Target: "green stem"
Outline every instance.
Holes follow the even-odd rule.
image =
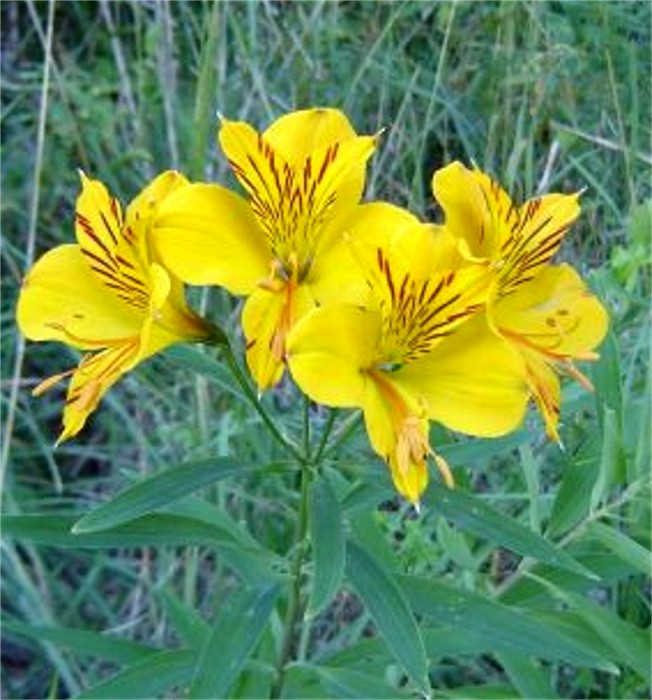
[[[338,413],[337,409],[330,408],[328,418],[322,433],[319,444],[315,453],[314,462],[316,465],[320,463],[321,458],[324,452]]]
[[[275,423],[262,406],[256,393],[251,386],[247,378],[239,365],[231,347],[228,341],[224,341],[219,344],[225,357],[227,363],[240,387],[273,436],[283,447],[289,451],[292,455],[301,465],[305,464],[306,459],[292,442],[280,432]]]
[[[301,594],[302,570],[307,550],[308,511],[310,476],[310,469],[307,464],[301,463],[301,489],[299,518],[297,526],[296,549],[291,571],[292,586],[284,626],[284,633],[278,661],[276,667],[276,678],[272,686],[270,694],[271,699],[281,698],[285,677],[286,667],[292,656],[294,639],[294,632],[302,609]]]
[[[305,460],[309,463],[311,459],[310,455],[311,451],[310,426],[310,399],[304,394],[303,401],[303,417],[302,415],[303,423],[302,427],[303,429],[303,447]]]

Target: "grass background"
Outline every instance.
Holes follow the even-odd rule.
[[[132,480],[196,457],[231,454],[244,461],[271,463],[281,458],[250,411],[216,384],[194,377],[170,357],[155,358],[112,390],[82,436],[52,452],[61,410],[61,393],[33,399],[28,391],[42,378],[76,362],[73,352],[51,344],[24,346],[13,325],[14,304],[22,275],[34,258],[52,246],[72,240],[78,167],[103,180],[126,203],[154,173],[173,166],[194,178],[234,183],[215,145],[216,111],[261,127],[289,109],[327,104],[344,109],[361,134],[387,128],[370,170],[367,199],[386,198],[431,219],[439,216],[428,187],[432,171],[455,157],[490,170],[516,197],[584,188],[582,219],[567,238],[561,257],[573,261],[609,306],[614,326],[593,375],[598,391],[596,397],[566,386],[562,433],[566,454],[546,443],[537,417],[513,441],[475,443],[465,453],[444,430],[435,430],[437,444],[450,445],[462,483],[536,530],[573,524],[574,545],[586,547],[582,527],[600,518],[639,545],[649,547],[649,378],[650,212],[650,4],[646,2],[74,2],[27,2],[2,2],[2,472],[4,513],[84,512]],[[169,613],[157,592],[164,586],[209,618],[236,579],[223,559],[202,547],[65,552],[6,538],[2,550],[3,697],[67,697],[102,679],[115,665],[16,633],[18,623],[110,631],[115,636],[163,645],[175,640]],[[509,555],[451,527],[436,511],[415,522],[409,510],[393,502],[364,524],[371,547],[390,547],[406,570],[442,577],[458,586],[491,595],[515,565]],[[250,476],[209,489],[204,495],[281,556],[291,547],[298,495],[293,478]],[[440,693],[524,693],[507,666],[485,654],[436,658],[432,677]],[[301,651],[306,658],[320,658],[365,638],[369,621],[355,597],[346,592],[303,633]],[[620,676],[557,664],[543,667],[551,690],[565,697],[647,697],[650,687],[623,661]],[[615,575],[591,592],[591,600],[638,627],[649,627],[649,577],[631,572],[615,554]],[[237,335],[238,306],[217,290],[193,291],[193,301]],[[340,450],[341,468],[356,476],[382,471],[359,433]],[[266,401],[291,429],[299,425],[292,388],[285,385]],[[570,475],[595,464],[594,503],[588,503]],[[566,521],[554,511],[565,488]]]

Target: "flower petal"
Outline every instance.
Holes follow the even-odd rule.
[[[242,324],[247,344],[247,362],[251,373],[261,391],[269,389],[279,381],[283,373],[286,354],[286,343],[288,334],[296,321],[307,313],[315,305],[306,286],[287,283],[275,289],[257,289],[245,302],[242,315]]]
[[[434,196],[443,208],[445,215],[445,226],[461,241],[471,257],[478,259],[494,259],[499,252],[502,241],[507,235],[503,229],[502,220],[509,222],[516,210],[507,194],[485,174],[478,170],[470,171],[460,163],[456,161],[433,173],[432,184]]]
[[[516,222],[509,229],[509,236],[502,242],[501,255],[504,265],[499,274],[500,293],[506,294],[532,279],[536,278],[540,271],[550,260],[557,251],[566,232],[580,214],[579,194],[575,193],[571,195],[551,194],[530,200],[519,208]]]
[[[143,313],[123,303],[108,289],[97,282],[77,245],[63,245],[49,251],[38,260],[25,278],[19,299],[17,311],[17,320],[22,333],[31,340],[58,340],[83,350],[106,346],[107,342],[118,339],[137,335],[143,320]]]
[[[76,200],[75,227],[79,247],[96,280],[124,302],[138,309],[145,309],[148,303],[149,281],[147,274],[148,256],[146,230],[135,222],[124,221],[119,203],[100,181],[90,179],[80,172],[82,183],[82,191]]]
[[[489,308],[490,319],[500,334],[522,346],[540,352],[552,359],[594,359],[598,357],[592,352],[605,336],[608,326],[608,314],[598,299],[590,293],[582,279],[570,265],[564,264],[559,266],[548,266],[541,271],[536,279],[520,286],[514,293],[496,300]]]
[[[346,116],[341,111],[330,108],[313,108],[305,110],[294,111],[279,118],[264,131],[263,138],[290,164],[296,167],[301,167],[309,156],[321,147],[337,142],[342,142],[358,136]]]
[[[422,416],[423,410],[409,393],[405,392],[403,387],[393,382],[392,375],[374,370],[368,377],[365,387],[363,408],[366,429],[373,449],[387,462],[395,485],[399,493],[415,504],[418,504],[420,495],[426,488],[428,481],[427,457],[431,452],[428,442],[428,421]]]
[[[465,323],[433,349],[429,354],[399,369],[395,374],[395,382],[412,394],[422,397],[429,417],[438,421],[451,429],[473,435],[490,437],[504,434],[516,428],[522,420],[526,408],[528,392],[525,377],[525,370],[521,356],[508,343],[494,335],[488,327],[485,315],[479,315]]]
[[[126,220],[128,224],[141,220],[149,220],[162,202],[174,192],[188,185],[190,183],[185,176],[178,172],[173,170],[169,170],[161,173],[144,188],[131,202],[127,208],[126,215]]]
[[[255,289],[258,282],[269,275],[272,255],[264,235],[245,200],[221,186],[196,183],[178,190],[164,200],[158,208],[152,235],[152,241],[163,262],[174,274],[187,283],[200,285],[213,284],[223,286],[234,294],[249,294]]]
[[[341,142],[325,143],[308,155],[303,163],[295,165],[289,162],[262,136],[246,123],[223,120],[219,135],[219,141],[238,179],[249,194],[251,207],[275,254],[286,265],[292,256],[296,256],[301,266],[311,259],[322,235],[330,228],[340,229],[339,218],[358,202],[362,192],[366,163],[375,146],[374,137],[354,137]]]
[[[342,304],[316,309],[304,317],[295,325],[288,338],[287,347],[289,369],[296,383],[312,399],[328,406],[351,407],[361,407],[364,401],[365,387],[369,380],[364,370],[372,365],[376,352],[376,347],[381,330],[381,320],[378,314],[355,306]]]
[[[57,444],[74,436],[82,429],[89,415],[94,411],[102,397],[120,378],[137,363],[139,351],[139,339],[135,337],[116,344],[97,353],[85,357],[75,371],[69,384],[63,416],[63,430],[58,439]]]
[[[557,427],[560,415],[561,391],[559,379],[556,373],[548,362],[538,353],[525,350],[522,354],[525,364],[528,385],[538,408],[544,420],[547,435],[551,439],[561,444]]]

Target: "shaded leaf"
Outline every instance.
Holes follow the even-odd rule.
[[[560,632],[529,617],[522,611],[485,598],[475,593],[453,588],[432,579],[410,576],[400,576],[399,580],[414,611],[458,628],[469,630],[477,634],[484,635],[502,648],[508,647],[515,651],[545,659],[566,661],[577,666],[587,666],[613,672],[618,671],[614,665],[591,650]]]
[[[428,688],[428,664],[421,635],[404,595],[394,579],[369,554],[352,542],[348,542],[346,571],[349,579],[356,591],[367,607],[381,635],[396,659],[416,686],[424,691]]]
[[[457,524],[460,528],[518,553],[595,579],[595,575],[575,560],[570,555],[517,521],[496,511],[477,497],[463,492],[457,489],[450,489],[436,482],[432,482],[425,495],[425,502],[434,510]]]
[[[522,698],[555,698],[560,697],[552,690],[548,676],[541,667],[537,665],[529,658],[516,652],[501,652],[497,656],[499,662],[503,667],[513,684],[519,692]]]
[[[82,699],[105,699],[112,700],[116,698],[131,699],[152,698],[161,694],[175,686],[188,683],[192,676],[196,663],[197,655],[194,650],[167,650],[145,658],[126,669],[82,692],[78,697]]]
[[[314,574],[307,612],[308,617],[314,617],[328,605],[338,590],[343,576],[345,559],[345,543],[341,510],[338,500],[329,483],[325,478],[321,477],[315,480],[311,486],[310,501],[310,533],[314,556]]]
[[[153,475],[123,490],[117,495],[81,518],[73,527],[73,533],[88,533],[113,527],[134,519],[158,509],[211,483],[236,475],[261,469],[261,467],[244,466],[228,458],[218,457],[194,462],[171,468]]]
[[[354,698],[365,699],[369,698],[380,699],[393,699],[407,696],[375,676],[371,676],[358,671],[342,668],[319,666],[310,666],[320,677],[327,690],[336,698]]]
[[[201,653],[188,696],[192,698],[210,698],[225,697],[229,688],[255,649],[266,626],[280,588],[276,585],[272,586],[240,589],[231,594],[224,604],[218,615],[211,633]]]
[[[602,523],[592,522],[587,527],[586,531],[587,535],[598,540],[618,557],[647,576],[651,572],[652,556],[649,550],[642,546],[622,532],[606,525]]]
[[[100,658],[120,664],[129,664],[162,651],[157,648],[91,631],[52,626],[32,625],[12,620],[2,619],[3,633],[13,633],[27,637],[38,642],[51,642],[57,646],[69,649],[78,654]]]

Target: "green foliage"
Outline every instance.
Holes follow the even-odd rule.
[[[2,62],[3,190],[2,276],[3,688],[6,697],[262,697],[401,697],[431,689],[432,697],[648,697],[650,692],[650,367],[650,4],[645,2],[393,3],[296,2],[146,3],[124,0],[115,3],[56,3],[48,82],[44,82],[49,3],[4,1]],[[478,162],[521,197],[543,190],[571,191],[583,188],[581,220],[568,236],[564,254],[580,268],[594,268],[590,283],[611,309],[612,329],[591,372],[595,395],[564,385],[563,452],[544,441],[538,416],[513,436],[492,440],[462,440],[437,427],[432,440],[455,469],[456,490],[432,483],[420,515],[394,497],[384,466],[371,454],[358,417],[301,404],[289,381],[260,401],[262,412],[283,429],[275,436],[249,404],[251,387],[238,384],[222,352],[176,347],[126,378],[109,395],[81,438],[53,450],[62,402],[56,391],[36,400],[28,390],[77,360],[54,345],[24,347],[14,328],[14,305],[22,275],[36,254],[71,239],[78,166],[128,199],[152,173],[175,166],[193,177],[233,184],[214,143],[215,111],[263,126],[284,111],[310,104],[344,108],[360,133],[387,128],[370,171],[367,199],[386,198],[436,220],[429,179],[433,170],[454,158]],[[191,291],[193,304],[225,328],[240,354],[237,304],[219,290]],[[287,444],[320,468],[304,484]]]

